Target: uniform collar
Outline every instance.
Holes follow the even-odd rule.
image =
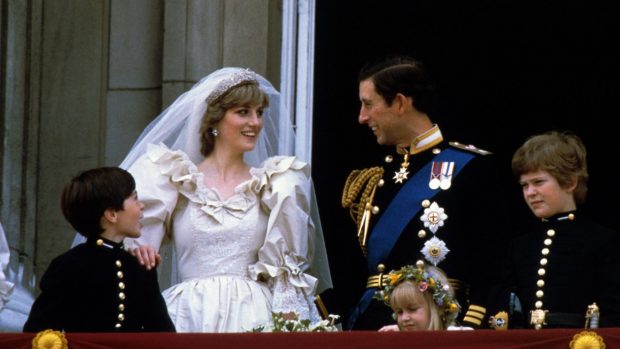
[[[93,245],[100,247],[103,247],[111,249],[123,249],[124,247],[123,242],[118,243],[104,238],[100,236],[99,237],[91,238],[88,239],[87,243]]]
[[[436,123],[432,128],[426,131],[413,139],[409,147],[408,152],[411,155],[417,154],[429,149],[435,146],[443,141],[443,137],[438,125]],[[407,149],[397,148],[397,152],[400,154],[405,154],[407,151]]]
[[[557,214],[551,217],[542,219],[543,222],[547,222],[552,223],[565,221],[569,222],[575,220],[577,216],[576,214],[576,210],[572,211]]]

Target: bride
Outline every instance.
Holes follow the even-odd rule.
[[[147,267],[154,267],[160,262],[159,251],[167,246],[171,247],[172,257],[163,260],[162,264],[172,263],[175,274],[174,284],[163,292],[169,312],[178,332],[244,332],[260,326],[270,326],[273,312],[292,313],[300,318],[318,322],[320,317],[314,302],[316,294],[331,286],[331,279],[308,165],[292,156],[277,155],[282,145],[291,141],[280,139],[281,134],[293,135],[289,117],[280,107],[279,94],[268,81],[250,70],[239,68],[223,68],[202,79],[189,91],[182,95],[147,127],[121,165],[134,175],[140,200],[145,203],[142,236],[135,240],[125,239],[125,245]]]

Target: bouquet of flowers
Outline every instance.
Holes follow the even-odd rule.
[[[287,313],[277,312],[279,313],[272,313],[273,324],[266,326],[263,325],[255,327],[251,332],[332,332],[339,331],[334,322],[340,317],[337,315],[330,314],[327,319],[322,320],[313,324],[310,320],[306,319],[300,320],[298,315],[293,312]]]

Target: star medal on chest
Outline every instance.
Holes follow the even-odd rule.
[[[425,242],[424,246],[420,252],[424,255],[425,259],[431,263],[435,266],[445,259],[447,254],[451,251],[447,247],[444,241],[441,240],[434,236]]]
[[[444,208],[440,207],[436,202],[429,204],[428,200],[424,200],[422,205],[425,207],[423,215],[420,218],[426,228],[428,228],[434,235],[440,227],[444,226],[444,222],[449,216],[444,212]],[[425,259],[430,262],[435,266],[446,258],[447,253],[450,251],[447,247],[444,241],[441,240],[434,236],[425,242],[423,247],[420,252],[424,255]]]
[[[408,161],[409,157],[409,153],[405,153],[403,162],[401,164],[400,170],[395,172],[395,174],[393,178],[395,182],[396,183],[400,183],[402,184],[404,180],[408,179],[408,177],[407,177],[409,173],[408,169],[409,163]]]
[[[432,162],[431,174],[429,184],[429,188],[433,190],[440,188],[443,190],[448,190],[451,186],[451,181],[454,170],[455,164],[454,162]]]
[[[426,207],[423,214],[420,218],[426,228],[427,227],[434,235],[438,229],[444,225],[444,221],[449,217],[445,214],[445,210],[441,207],[434,201],[430,206]]]

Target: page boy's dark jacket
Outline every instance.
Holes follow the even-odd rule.
[[[29,317],[24,326],[24,332],[38,332],[46,329],[63,330],[67,332],[143,332],[176,331],[168,314],[165,302],[160,292],[155,270],[148,271],[138,263],[136,258],[123,249],[122,244],[103,239],[92,239],[75,247],[54,259],[43,276],[40,285],[41,293],[33,304]]]
[[[541,328],[583,328],[585,324],[585,314],[589,304],[596,303],[600,309],[600,327],[620,327],[620,278],[618,274],[620,267],[620,260],[617,256],[620,249],[620,235],[616,232],[600,225],[584,216],[581,212],[575,211],[556,215],[541,221],[531,227],[529,232],[514,239],[505,260],[500,284],[492,293],[494,302],[489,309],[492,315],[501,310],[511,315],[508,328],[531,328],[530,319],[530,311],[536,310],[536,303],[540,302],[540,309],[546,312],[545,323]],[[519,298],[522,312],[511,312],[510,297],[511,291]]]

